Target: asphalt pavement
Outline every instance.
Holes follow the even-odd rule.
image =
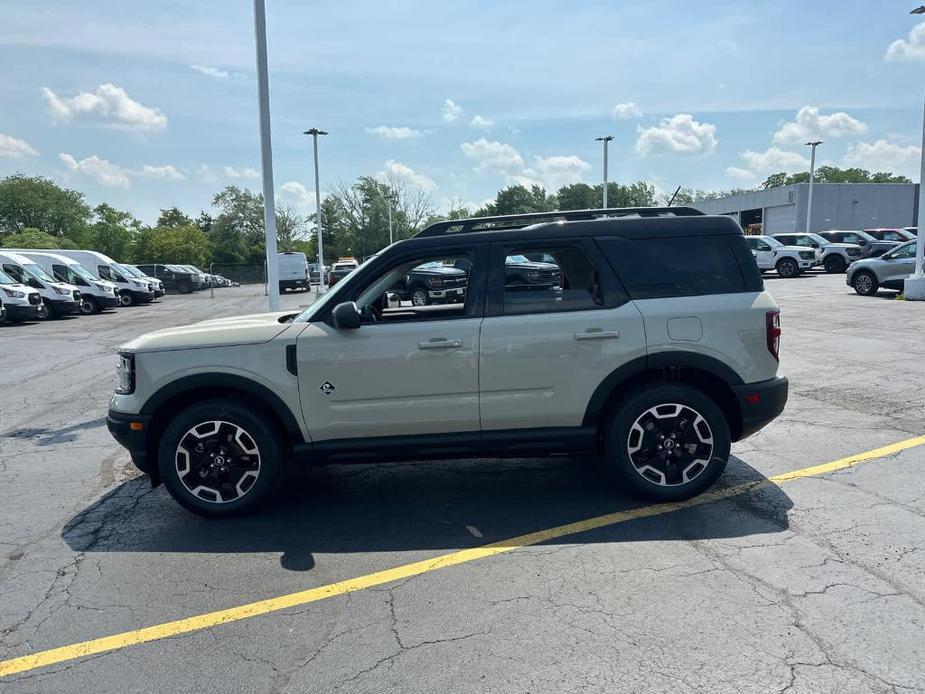
[[[840,276],[812,275],[793,280],[765,279],[782,307],[782,372],[791,378],[791,398],[783,415],[763,431],[733,446],[733,458],[714,496],[677,508],[653,508],[612,491],[587,459],[493,460],[323,467],[300,472],[273,507],[255,516],[214,522],[191,515],[140,476],[106,430],[105,413],[115,382],[115,347],[148,330],[263,309],[263,288],[240,287],[165,298],[155,304],[41,324],[0,327],[0,663],[65,646],[64,658],[0,677],[1,692],[173,691],[242,692],[900,692],[925,690],[925,447],[911,442],[853,464],[844,458],[925,435],[925,304],[894,300],[891,291],[869,299],[855,295]],[[72,645],[120,634],[112,649],[85,656]],[[285,295],[283,307],[305,305],[309,295]],[[144,629],[200,616],[153,634]],[[224,610],[258,603],[226,620]]]

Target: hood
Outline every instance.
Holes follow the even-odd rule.
[[[537,270],[549,271],[551,270],[558,271],[559,267],[555,264],[537,261],[520,262],[508,261],[506,265],[519,268],[523,268]]]
[[[799,252],[803,251],[807,252],[814,253],[815,249],[808,247],[792,245],[787,245],[777,248],[772,248],[772,250],[780,251],[783,250],[795,252]]]
[[[295,315],[299,312],[287,311],[281,312],[254,314],[217,319],[155,331],[136,338],[121,347],[120,351],[139,352],[165,351],[222,346],[230,346],[262,343],[271,340],[288,327],[289,323],[280,319]]]
[[[467,274],[465,271],[451,266],[443,266],[438,268],[416,268],[408,274],[442,275],[455,277],[458,276],[463,276]]]
[[[846,248],[850,248],[861,249],[860,245],[852,243],[836,242],[828,242],[825,247]]]

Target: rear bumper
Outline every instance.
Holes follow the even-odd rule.
[[[738,386],[732,388],[742,415],[742,427],[737,440],[750,436],[768,424],[782,412],[788,399],[789,383],[787,377],[778,377],[766,381]]]
[[[116,412],[110,409],[107,415],[107,426],[114,439],[129,451],[133,462],[137,468],[151,477],[152,481],[156,481],[156,461],[148,454],[147,439],[150,426],[153,417],[149,415],[139,415]],[[132,423],[140,424],[141,428],[135,431],[131,428]]]

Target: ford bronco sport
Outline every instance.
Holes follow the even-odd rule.
[[[215,320],[150,333],[125,344],[119,352],[118,383],[108,414],[109,431],[129,450],[136,465],[188,509],[204,515],[223,516],[254,507],[280,484],[288,462],[336,462],[570,454],[593,454],[620,485],[634,495],[662,501],[687,498],[708,489],[724,471],[732,443],[757,431],[781,412],[787,399],[788,381],[778,375],[779,307],[767,292],[741,229],[733,219],[679,207],[572,211],[437,222],[410,239],[389,246],[303,312],[279,312]],[[465,302],[422,306],[395,306],[383,299],[413,269],[431,261],[470,268]],[[515,255],[553,260],[561,281],[533,286],[507,285],[506,259]]]

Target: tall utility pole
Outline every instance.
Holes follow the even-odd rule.
[[[269,311],[279,311],[279,276],[277,252],[277,236],[275,218],[275,210],[269,104],[265,9],[264,0],[254,0],[257,75],[262,174],[264,209],[266,269]]]
[[[324,275],[323,239],[320,190],[318,155],[318,135],[328,135],[327,132],[316,128],[312,128],[302,133],[313,137],[314,164],[316,203],[316,218],[317,236],[319,272]],[[319,287],[319,292],[323,292],[325,287],[325,280],[322,275]]]
[[[925,250],[925,112],[923,112],[923,146],[920,170],[919,193],[917,217],[917,243],[914,273],[904,280],[904,295],[907,300],[925,301]]]
[[[606,209],[608,206],[608,145],[614,138],[610,135],[596,138],[596,141],[599,141],[603,143],[603,190],[602,209]]]
[[[805,232],[811,232],[811,218],[814,178],[815,161],[816,153],[816,147],[823,142],[821,141],[811,141],[804,144],[811,147],[811,160],[807,207],[806,225]]]
[[[387,201],[388,203],[388,222],[389,236],[389,240],[390,246],[393,242],[393,234],[392,211],[392,203],[391,196],[390,194]]]

